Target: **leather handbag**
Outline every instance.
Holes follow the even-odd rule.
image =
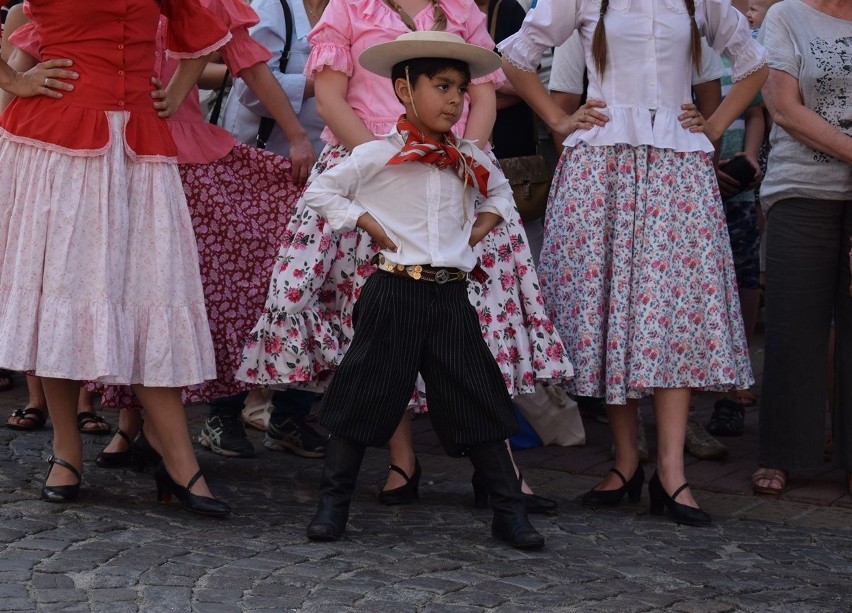
[[[523,394],[516,396],[513,400],[521,413],[526,419],[538,435],[544,445],[571,446],[580,446],[586,443],[585,431],[577,403],[567,395],[560,386],[536,381],[536,392],[529,394]]]
[[[540,218],[545,215],[547,202],[552,179],[550,167],[546,160],[540,155],[525,156],[499,159],[498,163],[511,186],[516,206],[522,220],[527,221]]]

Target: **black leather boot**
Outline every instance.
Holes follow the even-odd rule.
[[[472,448],[467,453],[477,473],[486,486],[494,515],[492,526],[492,535],[516,548],[523,549],[537,549],[545,546],[545,539],[529,522],[521,489],[508,451],[504,442],[493,442]]]
[[[343,535],[348,517],[350,504],[356,481],[365,451],[365,446],[332,436],[327,442],[322,479],[319,490],[319,501],[317,511],[307,529],[308,539],[315,541],[336,541]]]

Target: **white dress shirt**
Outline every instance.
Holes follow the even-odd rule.
[[[564,141],[566,146],[572,147],[583,141],[596,147],[615,144],[648,145],[680,151],[713,151],[713,146],[703,133],[692,133],[682,127],[677,117],[682,113],[681,105],[692,102],[691,24],[684,0],[610,0],[606,20],[608,50],[605,74],[602,80],[591,56],[591,41],[600,13],[601,0],[540,0],[535,8],[530,11],[520,31],[498,45],[502,55],[519,68],[533,73],[545,48],[562,45],[575,30],[579,31],[588,69],[588,97],[605,101],[610,119],[604,126],[575,131]],[[695,0],[695,17],[699,30],[713,49],[731,59],[735,82],[754,71],[766,63],[765,50],[752,39],[745,17],[730,5],[730,0]]]
[[[303,4],[300,0],[288,2],[293,18],[293,37],[285,73],[280,73],[279,64],[285,41],[286,27],[281,0],[255,0],[250,4],[260,18],[260,22],[249,30],[251,37],[269,50],[272,55],[268,65],[288,97],[301,124],[305,129],[316,153],[320,153],[324,145],[320,138],[324,123],[317,114],[315,98],[304,98],[306,79],[303,73],[310,50],[307,35],[311,28]],[[255,146],[261,116],[272,117],[249,87],[239,78],[235,80],[224,109],[223,126],[240,142]],[[289,155],[289,143],[282,129],[276,123],[267,142],[267,149],[286,157]]]
[[[386,258],[396,263],[407,265],[431,265],[439,267],[454,267],[468,272],[476,266],[476,256],[469,244],[472,222],[478,212],[493,212],[505,219],[514,208],[511,187],[503,174],[471,141],[459,141],[460,152],[471,156],[489,171],[487,199],[471,184],[466,187],[453,168],[441,170],[434,165],[421,162],[408,162],[390,166],[386,163],[400,151],[404,143],[402,135],[395,130],[382,139],[358,145],[345,160],[315,177],[304,194],[305,203],[328,220],[334,231],[349,231],[355,229],[360,216],[368,212],[375,218],[398,248],[398,252],[382,251]],[[469,219],[465,223],[464,203]]]

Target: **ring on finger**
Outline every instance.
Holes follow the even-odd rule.
[[[44,82],[44,86],[47,87],[48,87],[48,81],[49,77],[45,77]]]

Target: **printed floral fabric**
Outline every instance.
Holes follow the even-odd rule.
[[[326,221],[299,200],[273,268],[265,310],[251,333],[236,377],[254,384],[301,387],[322,390],[352,340],[352,309],[365,281],[376,270],[371,260],[378,250],[368,235],[359,230],[338,234],[333,232]],[[477,247],[477,252],[488,279],[483,283],[471,280],[469,284],[470,299],[479,314],[483,335],[498,363],[510,394],[533,392],[536,379],[563,380],[572,376],[573,372],[560,339],[544,311],[536,273],[518,216],[493,230]],[[314,175],[338,163],[349,154],[345,147],[332,145],[326,147],[314,169]],[[422,406],[424,396],[421,392],[419,402]]]
[[[711,390],[744,389],[753,383],[725,219],[711,162],[704,152],[679,152],[647,146],[616,145],[595,147],[582,144],[564,153],[555,175],[545,222],[545,236],[541,259],[542,290],[548,312],[565,342],[576,373],[567,390],[578,395],[604,398],[614,405],[651,393],[655,387]]]
[[[234,373],[240,362],[244,342],[263,310],[269,275],[294,205],[304,188],[291,182],[289,160],[270,152],[239,143],[226,157],[210,164],[180,164],[179,169],[197,242],[203,289],[215,353],[217,378],[202,385],[185,388],[183,393],[184,403],[205,402],[214,398],[232,395],[251,387],[247,383],[235,380]],[[138,407],[129,388],[110,387],[105,390],[102,405],[109,407]]]
[[[0,366],[55,378],[170,387],[194,384],[215,378],[213,350],[199,272],[197,247],[176,163],[136,163],[123,146],[123,136],[129,116],[122,112],[108,112],[111,144],[104,155],[95,157],[71,156],[47,148],[30,146],[2,138],[0,144],[0,258]]]

